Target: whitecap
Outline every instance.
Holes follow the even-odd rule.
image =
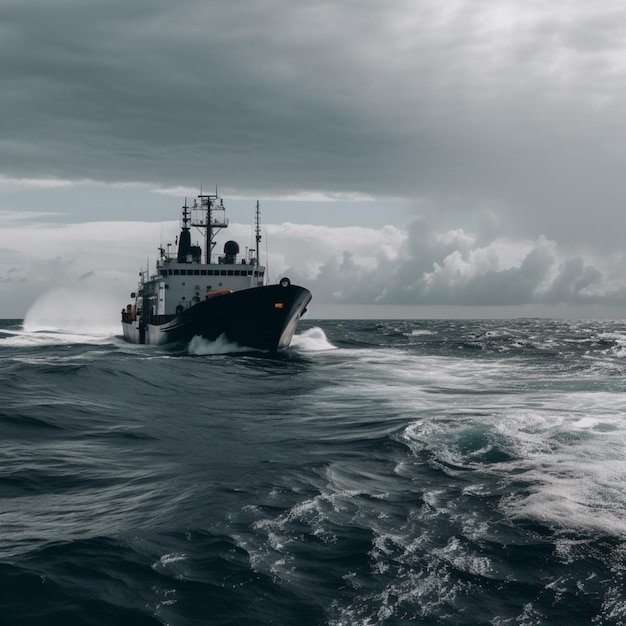
[[[294,336],[291,343],[291,347],[299,350],[308,352],[332,350],[338,349],[333,344],[329,342],[323,330],[318,327],[314,327],[305,331],[301,334]]]
[[[188,352],[193,355],[197,356],[214,355],[229,354],[233,353],[250,352],[251,348],[239,346],[238,344],[229,340],[222,334],[214,341],[206,339],[199,335],[193,337],[188,346]]]

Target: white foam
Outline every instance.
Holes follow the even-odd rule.
[[[229,354],[233,353],[250,352],[251,348],[239,346],[237,343],[229,341],[222,333],[216,340],[212,341],[204,338],[198,335],[193,337],[189,344],[188,349],[189,353],[197,356],[214,355]]]
[[[153,564],[153,568],[159,565],[165,566],[178,561],[186,560],[187,558],[186,554],[182,553],[169,553],[162,556],[157,563]]]
[[[455,568],[479,576],[486,577],[492,575],[492,564],[490,558],[483,556],[479,556],[469,553],[458,537],[451,537],[444,548],[433,548],[432,553],[448,563]]]
[[[24,331],[20,332],[10,331],[3,331],[1,332],[11,335],[0,339],[0,345],[8,347],[27,348],[41,347],[51,345],[92,344],[101,344],[111,339],[113,333],[107,332],[74,333],[48,330],[50,331]]]
[[[482,414],[468,410],[467,418],[462,413],[451,419],[450,413],[443,419],[427,419],[415,421],[404,430],[404,438],[415,452],[427,449],[439,460],[455,468],[472,470],[475,480],[484,475],[486,490],[496,476],[501,484],[509,486],[512,495],[501,501],[500,510],[511,519],[531,519],[558,529],[594,533],[599,532],[626,538],[626,425],[623,416],[626,411],[626,403],[620,393],[553,393],[525,397],[526,406],[500,406],[495,397],[489,406],[481,399]],[[485,456],[492,448],[505,456],[498,464],[486,461]]]
[[[229,341],[223,334],[217,340],[213,341],[205,339],[199,336],[194,337],[191,341],[188,348],[190,353],[196,355],[213,355],[234,353],[249,352],[253,350],[252,348],[241,346],[234,342]],[[289,347],[299,351],[310,352],[330,350],[334,350],[337,348],[329,342],[324,332],[321,328],[316,327],[305,331],[299,335],[295,334]]]
[[[338,348],[329,342],[323,330],[318,327],[314,327],[305,331],[301,334],[294,336],[291,343],[291,347],[301,351],[311,352],[318,351],[334,350]]]

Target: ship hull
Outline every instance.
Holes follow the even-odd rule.
[[[187,342],[197,335],[212,341],[222,336],[240,346],[256,350],[275,352],[289,346],[297,324],[311,298],[310,292],[305,288],[290,284],[286,286],[271,285],[246,289],[209,298],[192,306],[170,320],[158,324],[163,320],[128,320],[122,322],[124,338],[133,343],[158,345],[179,342]]]

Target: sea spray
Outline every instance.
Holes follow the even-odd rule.
[[[303,351],[310,352],[316,351],[335,350],[336,346],[329,342],[323,330],[319,327],[313,327],[293,337],[290,347]]]
[[[197,356],[214,355],[229,354],[234,353],[251,352],[250,348],[239,346],[237,343],[229,341],[223,334],[214,341],[198,336],[193,337],[189,344],[188,349],[189,354]]]
[[[121,334],[119,298],[119,286],[107,284],[99,281],[95,283],[87,283],[61,287],[42,294],[29,309],[24,320],[23,326],[25,331],[32,332],[43,330],[50,330],[72,332],[94,331],[110,334],[114,333]]]
[[[250,348],[245,346],[241,346],[236,343],[229,340],[224,334],[213,341],[206,339],[200,336],[195,336],[190,342],[188,348],[188,353],[197,356],[229,354],[249,352],[255,351]],[[312,352],[330,350],[335,350],[337,347],[329,342],[323,330],[318,327],[314,327],[294,336],[290,345],[290,349],[305,352]]]

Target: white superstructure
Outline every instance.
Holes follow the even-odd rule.
[[[233,241],[226,241],[222,255],[216,255],[213,251],[217,232],[228,227],[222,199],[216,195],[199,195],[191,207],[183,205],[182,230],[176,244],[177,252],[171,252],[171,244],[165,249],[161,246],[155,274],[149,276],[147,271],[141,273],[136,314],[142,314],[158,323],[162,323],[202,300],[227,291],[235,291],[263,286],[265,282],[265,267],[259,264],[259,244],[261,240],[258,202],[256,210],[256,248],[246,250],[246,254],[241,255],[238,244]],[[205,234],[204,251],[200,246],[191,244],[191,227],[195,227]],[[150,310],[142,310],[147,306]]]

